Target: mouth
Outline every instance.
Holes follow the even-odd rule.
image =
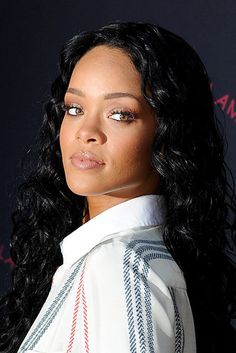
[[[72,165],[77,168],[80,169],[91,169],[100,167],[104,165],[105,165],[104,161],[100,159],[94,154],[91,152],[88,151],[84,152],[82,151],[78,153],[75,153],[70,157]]]

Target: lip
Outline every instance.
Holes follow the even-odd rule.
[[[91,169],[100,167],[104,165],[105,164],[103,160],[97,158],[97,156],[91,152],[87,151],[82,151],[78,153],[75,153],[70,157],[72,165],[80,169]]]

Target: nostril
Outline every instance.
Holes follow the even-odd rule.
[[[87,142],[85,143],[90,142],[95,142],[98,140],[94,138],[82,138],[79,136],[76,138],[84,142],[84,143]]]

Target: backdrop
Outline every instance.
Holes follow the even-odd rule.
[[[235,148],[236,144],[236,109],[235,105],[236,67],[236,0],[183,0],[176,1],[172,0],[140,1],[136,0],[124,1],[87,0],[83,2],[76,0],[37,0],[31,1],[27,0],[9,1],[2,1],[0,5],[1,85],[1,105],[0,168],[1,172],[0,193],[1,197],[0,208],[0,295],[6,292],[10,285],[10,276],[12,264],[9,254],[9,240],[12,229],[11,214],[15,201],[16,186],[22,181],[20,166],[20,161],[33,142],[41,122],[43,114],[43,105],[48,96],[51,83],[57,74],[58,53],[64,41],[81,30],[92,29],[114,20],[133,21],[143,21],[156,23],[182,36],[196,49],[203,61],[210,75],[215,102],[219,107],[219,117],[223,124],[228,147],[226,158],[235,178],[236,174]]]

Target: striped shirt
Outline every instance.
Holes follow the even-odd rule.
[[[58,268],[54,276],[50,292],[46,301],[19,349],[19,353],[33,352],[46,353],[154,353],[196,353],[194,326],[192,314],[187,294],[185,281],[182,273],[165,246],[162,237],[165,222],[165,201],[163,195],[143,195],[118,204],[101,213],[81,226],[65,238],[60,245],[63,257],[63,265]]]

